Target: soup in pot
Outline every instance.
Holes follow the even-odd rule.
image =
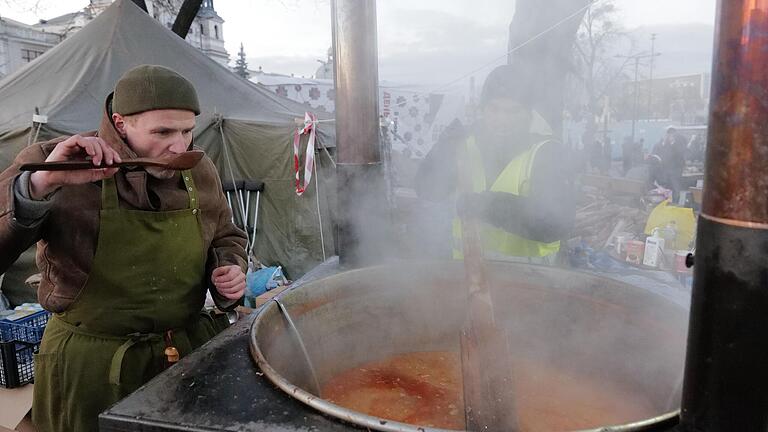
[[[409,424],[455,430],[465,430],[463,394],[460,358],[458,352],[415,352],[392,356],[384,360],[368,363],[341,373],[324,384],[322,391],[322,397],[338,405],[366,414]],[[609,382],[601,381],[549,366],[544,363],[515,358],[513,376],[516,411],[521,431],[567,431],[591,428],[607,425],[623,424],[651,417],[655,414],[652,403],[634,395],[631,390]]]

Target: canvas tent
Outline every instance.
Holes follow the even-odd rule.
[[[292,142],[297,118],[303,118],[306,107],[241,78],[206,56],[150,17],[129,0],[117,0],[114,4],[82,29],[20,70],[0,81],[0,170],[9,166],[16,154],[36,136],[40,140],[97,129],[105,100],[119,77],[131,67],[141,64],[158,64],[174,68],[193,82],[198,91],[203,113],[198,117],[194,144],[204,149],[216,164],[223,179],[257,179],[265,182],[265,192],[262,196],[255,256],[270,264],[281,263],[294,278],[322,260],[314,180],[307,193],[299,197],[294,191],[293,150]],[[327,213],[332,206],[333,180],[330,159],[322,153],[316,158],[319,162],[320,200],[325,232],[325,250],[330,255],[333,250],[330,219]],[[319,123],[318,144],[333,148],[333,123]],[[35,110],[47,117],[47,123],[32,123]]]

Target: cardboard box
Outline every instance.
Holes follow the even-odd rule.
[[[284,285],[263,293],[255,298],[255,307],[251,308],[243,306],[237,307],[236,310],[240,315],[247,315],[251,313],[266,303],[289,287],[291,285]]]
[[[33,384],[29,384],[18,388],[10,389],[0,388],[0,432],[12,431],[23,432],[29,432],[35,430],[29,418],[29,414],[32,406],[33,390]]]
[[[8,429],[0,426],[0,432],[38,432],[32,422],[29,414],[27,414],[15,429]]]

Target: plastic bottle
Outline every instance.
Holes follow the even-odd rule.
[[[661,232],[661,237],[664,238],[666,247],[671,249],[676,248],[677,229],[675,221],[669,221]]]
[[[652,235],[646,239],[643,261],[643,265],[655,268],[657,268],[663,259],[663,251],[665,247],[665,239],[660,236],[659,229],[657,228],[652,231]]]

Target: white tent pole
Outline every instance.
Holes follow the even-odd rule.
[[[324,144],[322,147],[329,160],[333,166],[334,170],[336,167],[336,163],[325,146]]]
[[[32,144],[36,143],[43,123],[39,123],[33,122],[33,126],[28,136],[28,142],[27,146],[31,146]],[[32,133],[34,130],[34,136]]]
[[[32,142],[33,144],[37,142],[42,125],[42,123],[38,123],[37,128],[35,133],[34,138]]]
[[[239,194],[237,186],[235,181],[234,174],[228,149],[228,145],[227,140],[224,134],[222,125],[223,121],[221,119],[219,122],[219,130],[222,138],[222,142],[224,150],[225,157],[228,165],[236,196],[239,200],[240,208],[240,214],[242,218],[243,223],[247,233],[247,221],[244,208],[244,203],[241,195]],[[248,239],[248,243],[246,246],[246,253],[251,241],[251,239]],[[250,264],[251,260],[251,256],[248,256],[248,263]]]
[[[233,209],[231,197],[229,191],[227,191],[226,194],[227,199],[230,209]],[[233,224],[235,223],[234,216],[234,210],[232,213],[231,220]]]
[[[318,170],[316,160],[313,164],[315,178],[316,190],[316,197],[317,211],[319,223],[321,244],[323,257],[323,263],[327,260],[326,254],[326,250],[324,240],[324,233],[323,228],[322,217],[320,207],[320,201],[319,199],[320,193],[318,177]]]

